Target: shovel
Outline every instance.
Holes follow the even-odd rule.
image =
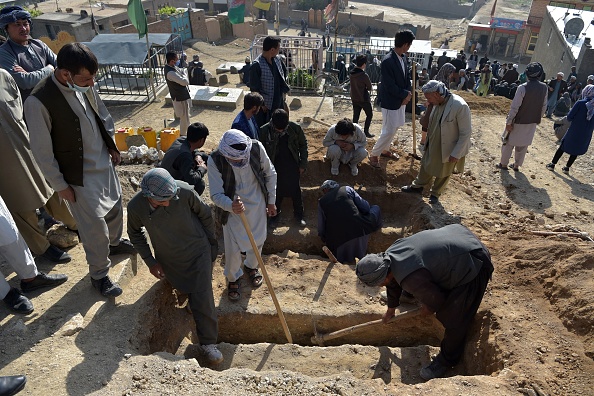
[[[333,339],[349,334],[361,329],[369,327],[384,323],[382,319],[372,321],[352,326],[336,331],[329,333],[319,333],[315,329],[315,334],[311,338],[311,342],[320,346],[324,346],[324,342]],[[388,323],[391,323],[415,316],[417,316],[420,312],[421,307],[415,307],[415,308],[397,313],[396,315],[389,319]]]
[[[243,224],[247,233],[255,255],[259,264],[261,270],[274,304],[283,328],[285,335],[289,343],[293,343],[291,334],[286,321],[282,310],[276,297],[274,290],[258,248],[253,236],[252,232],[244,212],[240,212],[240,217]]]
[[[416,62],[412,61],[412,76],[413,74],[412,83],[412,100],[411,98],[412,104],[411,108],[412,114],[412,121],[413,141],[412,143],[413,149],[411,156],[419,161],[421,158],[416,151],[417,142],[416,135],[416,76]]]

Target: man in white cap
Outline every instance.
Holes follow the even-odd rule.
[[[429,314],[434,313],[445,329],[440,352],[430,364],[421,369],[420,376],[426,380],[443,377],[448,368],[455,366],[462,358],[466,338],[474,317],[480,305],[493,270],[489,251],[473,233],[460,224],[452,224],[439,229],[423,231],[395,242],[385,253],[369,254],[357,263],[356,270],[357,277],[368,286],[386,286],[388,300],[386,312],[383,316],[383,321],[388,322],[394,315],[403,291],[413,294],[416,299],[422,303],[422,312]]]
[[[433,105],[428,124],[428,136],[419,172],[412,184],[401,188],[403,192],[421,194],[425,186],[430,184],[435,177],[431,187],[429,203],[437,203],[441,194],[445,189],[455,167],[462,167],[458,162],[463,161],[470,148],[470,138],[472,129],[470,108],[463,98],[450,92],[443,82],[431,80],[421,88],[428,102]]]
[[[183,181],[175,180],[164,168],[154,168],[146,173],[141,182],[141,190],[128,203],[128,232],[131,241],[149,268],[150,272],[158,279],[166,278],[174,288],[183,293],[187,293],[202,351],[212,365],[223,361],[223,356],[216,346],[218,331],[218,324],[212,288],[212,264],[216,258],[218,247],[214,233],[214,222],[210,207],[203,202],[192,186]],[[154,256],[148,243],[143,227],[149,235],[154,251]]]
[[[266,214],[270,217],[276,216],[277,210],[275,205],[276,195],[277,174],[262,144],[258,141],[250,138],[239,130],[231,129],[224,133],[217,149],[208,158],[208,176],[211,199],[216,206],[215,211],[216,218],[223,226],[225,249],[225,268],[224,273],[228,281],[228,298],[232,301],[240,300],[240,278],[244,272],[241,267],[243,253],[245,252],[244,266],[252,286],[257,289],[262,283],[262,276],[258,269],[258,263],[240,216],[244,212],[260,253],[266,239],[267,231],[267,221]]]

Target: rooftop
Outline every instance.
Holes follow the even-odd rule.
[[[566,44],[571,51],[576,60],[578,58],[582,46],[587,38],[592,39],[594,36],[594,28],[592,22],[594,22],[594,12],[590,11],[576,10],[558,7],[547,6],[547,11],[559,31],[565,38]]]

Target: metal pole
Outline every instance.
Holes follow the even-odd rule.
[[[335,31],[333,47],[333,63],[330,68],[335,68],[337,57],[337,40],[338,22],[338,18],[340,9],[339,4],[340,4],[338,1],[337,5],[337,9],[335,19]]]
[[[153,95],[153,100],[156,101],[156,89],[154,85],[154,80],[152,62],[152,56],[151,49],[148,36],[149,34],[148,31],[145,35],[146,42],[147,48],[147,53],[149,72],[149,83],[150,83]]]
[[[276,17],[276,24],[275,28],[276,34],[278,37],[280,34],[280,7],[279,0],[277,0],[276,3],[276,13],[275,11]]]

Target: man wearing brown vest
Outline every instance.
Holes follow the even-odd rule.
[[[547,102],[547,85],[539,81],[543,71],[542,65],[537,62],[532,62],[526,68],[526,74],[529,81],[519,86],[510,107],[506,122],[506,126],[502,138],[503,142],[501,150],[501,156],[500,161],[495,167],[499,169],[507,169],[512,152],[515,147],[514,163],[508,166],[515,171],[519,171],[519,167],[523,165],[524,160],[528,147],[532,142],[537,126],[546,110]]]
[[[98,67],[97,58],[84,44],[73,43],[63,46],[57,57],[57,70],[37,85],[25,103],[25,112],[31,136],[31,150],[46,179],[62,200],[66,201],[78,225],[79,235],[85,251],[90,270],[92,285],[104,296],[119,296],[122,292],[121,288],[107,276],[111,265],[109,255],[120,254],[134,254],[135,250],[129,241],[122,239],[123,224],[121,188],[115,169],[120,160],[120,155],[114,143],[114,122],[93,86]]]

